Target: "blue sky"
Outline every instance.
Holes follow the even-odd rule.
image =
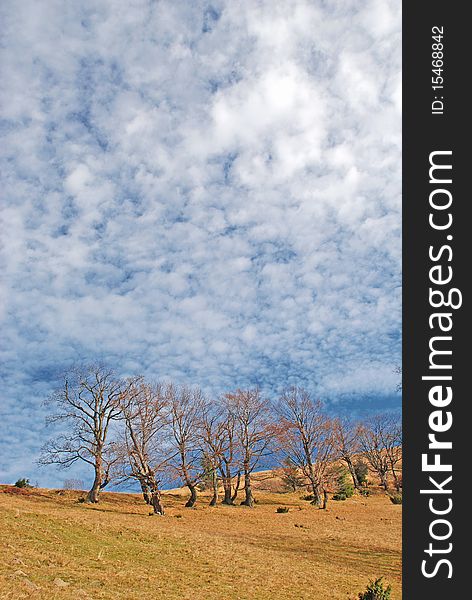
[[[400,406],[394,369],[401,361],[401,18],[399,1],[196,1],[39,1],[2,2],[3,39],[1,53],[2,289],[0,482],[26,476],[45,485],[58,485],[67,475],[52,468],[37,470],[33,463],[46,436],[42,401],[57,384],[60,373],[74,362],[99,358],[124,373],[199,384],[210,394],[258,383],[271,396],[288,383],[301,383],[340,410],[375,410]]]

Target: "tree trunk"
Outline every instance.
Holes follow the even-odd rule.
[[[313,499],[311,503],[312,504],[317,506],[321,506],[322,501],[318,483],[314,480],[309,481],[311,484]]]
[[[215,506],[217,505],[218,497],[218,477],[216,469],[214,469],[212,473],[212,483],[213,495],[209,505],[211,506]]]
[[[161,500],[161,494],[158,488],[157,487],[151,490],[151,501],[150,503],[153,507],[154,514],[160,515],[163,516],[164,514],[164,509]]]
[[[149,487],[145,481],[140,480],[140,484],[142,492],[143,497],[146,504],[151,505],[152,501],[151,494]]]
[[[359,483],[355,470],[354,466],[350,458],[346,457],[344,459],[348,467],[351,476],[353,481],[354,488],[357,489],[359,488]]]
[[[92,487],[88,493],[86,499],[86,503],[99,503],[99,496],[101,487],[102,475],[102,470],[99,462],[95,467],[95,476],[94,481]]]
[[[391,470],[393,476],[395,488],[398,493],[400,491],[400,487],[399,480],[394,467],[392,465]]]
[[[240,487],[241,475],[241,474],[238,470],[237,478],[235,486],[234,491],[231,497],[231,504],[234,504],[237,498],[238,492]]]
[[[187,502],[186,501],[185,507],[192,507],[195,505],[197,498],[197,489],[195,485],[191,482],[189,481],[188,480],[186,484],[190,491],[190,497]]]
[[[313,498],[311,502],[312,505],[320,506],[321,504],[320,484],[319,484],[310,458],[308,462],[308,471],[306,474],[310,482]],[[307,450],[306,455],[309,459],[309,453]]]
[[[388,491],[388,486],[387,477],[386,473],[380,473],[381,485],[384,487],[385,491]]]
[[[224,499],[222,500],[222,504],[229,505],[235,504],[234,503],[232,499],[232,494],[231,483],[230,481],[229,488],[226,481],[223,482],[224,488]]]
[[[225,468],[221,467],[220,469],[222,480],[223,487],[224,491],[224,498],[221,504],[229,505],[233,505],[232,494],[232,481],[231,474],[229,466],[225,463]]]
[[[254,499],[252,491],[251,482],[250,472],[246,470],[245,471],[244,489],[245,491],[245,499],[241,504],[249,507],[252,508],[254,507]]]
[[[322,509],[324,509],[324,511],[327,507],[328,501],[328,495],[326,490],[323,490],[323,500]]]

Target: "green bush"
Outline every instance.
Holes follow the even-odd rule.
[[[14,485],[15,487],[20,488],[31,488],[33,487],[30,483],[29,479],[25,478],[20,478],[22,479],[18,479]]]
[[[362,485],[366,483],[368,474],[368,466],[364,461],[360,460],[359,460],[354,464],[354,468],[357,479],[359,484]]]
[[[332,499],[336,501],[343,501],[347,499],[347,495],[341,492],[339,492],[334,495],[333,495]]]
[[[392,496],[391,494],[390,499],[393,504],[400,505],[402,504],[402,494],[398,493],[393,495]]]
[[[346,494],[346,498],[349,498],[353,496],[354,492],[354,488],[353,484],[349,483],[347,483],[343,486],[341,494],[342,493]]]
[[[301,499],[307,501],[313,501],[314,498],[313,494],[307,494],[302,496],[301,495]]]
[[[343,495],[346,497],[344,499],[352,497],[354,493],[354,487],[349,473],[347,469],[343,468],[339,471],[336,482],[337,494],[335,495]]]
[[[369,585],[367,586],[366,591],[358,594],[358,600],[390,600],[391,596],[391,586],[389,585],[384,589],[382,581],[383,578],[379,578],[374,581],[370,581]]]
[[[196,486],[198,491],[202,492],[213,488],[213,479],[216,474],[215,469],[210,459],[206,456],[204,456],[201,461],[201,465],[202,479]]]
[[[367,489],[362,489],[361,488],[360,493],[363,497],[369,497],[370,495],[370,491]]]

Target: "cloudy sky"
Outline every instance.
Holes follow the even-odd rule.
[[[1,51],[2,290],[0,482],[26,476],[43,484],[58,485],[65,475],[52,469],[37,470],[33,462],[46,436],[42,400],[58,382],[59,373],[75,362],[98,358],[117,367],[119,372],[200,384],[210,393],[258,384],[271,396],[287,383],[299,382],[341,410],[376,410],[400,405],[394,368],[400,363],[401,303],[401,109],[400,0],[223,1],[165,0],[6,0],[1,7],[2,36]]]

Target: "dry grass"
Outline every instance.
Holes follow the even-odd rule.
[[[382,576],[393,585],[393,600],[401,598],[401,506],[393,505],[386,496],[380,493],[367,498],[356,496],[344,502],[330,502],[327,511],[318,510],[299,498],[301,494],[257,493],[259,503],[253,510],[242,507],[207,507],[201,502],[196,509],[184,509],[184,497],[176,493],[165,495],[166,517],[151,517],[138,495],[105,493],[101,505],[93,506],[77,503],[79,493],[35,489],[33,493],[12,495],[0,489],[0,534],[3,560],[0,569],[0,598],[140,600],[144,597],[174,600],[300,600],[316,598],[331,600],[357,598],[357,593],[365,589],[369,579]],[[286,506],[291,509],[285,514],[276,514],[277,506]]]

